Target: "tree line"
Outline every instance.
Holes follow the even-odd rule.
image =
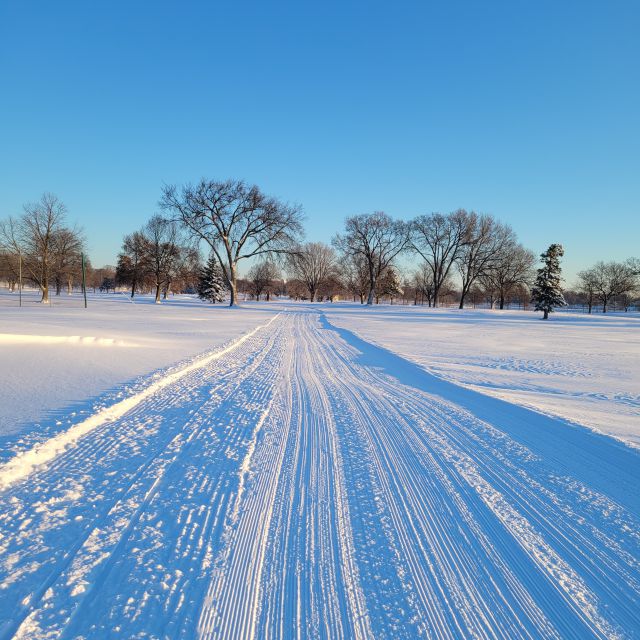
[[[301,207],[267,195],[258,188],[237,180],[218,181],[202,179],[196,184],[164,186],[159,203],[160,209],[142,228],[125,236],[115,269],[106,268],[98,276],[88,261],[91,285],[107,290],[128,286],[131,295],[152,290],[158,303],[172,291],[198,293],[213,302],[220,302],[226,289],[231,306],[237,304],[239,293],[257,298],[281,295],[313,301],[348,297],[370,306],[382,298],[432,306],[455,301],[460,308],[481,303],[502,309],[515,298],[525,307],[541,288],[534,286],[536,255],[522,245],[511,227],[489,215],[463,210],[419,216],[409,221],[396,220],[382,211],[350,216],[330,244],[303,241],[303,216]],[[0,224],[0,276],[14,289],[21,260],[25,277],[41,289],[43,302],[48,302],[51,285],[58,296],[64,287],[70,292],[79,277],[80,259],[87,243],[79,227],[66,225],[66,208],[54,195],[44,194],[38,203],[26,205],[22,216],[10,217]],[[640,262],[631,258],[625,262],[601,262],[579,273],[575,289],[564,292],[570,302],[582,301],[590,312],[599,303],[605,313],[613,300],[627,300],[627,308],[639,287]],[[560,264],[561,248],[554,254],[558,273],[546,279],[561,291]],[[251,262],[246,278],[240,278],[240,267]],[[204,267],[200,258],[203,246],[209,255]],[[541,258],[549,267],[548,251]],[[549,292],[547,299],[561,300]]]

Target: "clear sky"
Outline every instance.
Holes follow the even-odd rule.
[[[247,179],[269,193],[304,205],[308,239],[330,240],[348,214],[381,210],[401,218],[462,207],[492,214],[511,224],[526,245],[538,253],[554,241],[565,244],[567,276],[591,262],[640,254],[640,1],[538,0],[407,2],[242,2],[70,2],[0,1],[0,217],[19,212],[23,204],[50,190],[66,202],[70,218],[85,227],[93,264],[114,263],[124,233],[138,228],[156,210],[162,184],[194,181],[202,177]]]

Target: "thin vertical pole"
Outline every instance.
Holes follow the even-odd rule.
[[[81,253],[82,271],[82,286],[84,298],[84,307],[87,308],[87,302],[86,283],[85,268],[85,264],[84,253]]]
[[[19,306],[22,307],[22,262],[21,251],[19,251]]]

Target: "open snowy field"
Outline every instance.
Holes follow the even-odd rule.
[[[194,296],[176,296],[156,306],[150,296],[137,296],[132,303],[128,295],[90,294],[86,311],[80,294],[54,296],[52,306],[38,304],[39,296],[34,290],[23,293],[23,308],[18,308],[18,295],[2,290],[0,294],[0,436],[30,430],[33,422],[50,421],[59,411],[77,403],[78,410],[91,409],[85,405],[87,400],[110,402],[110,396],[127,392],[123,385],[133,384],[139,376],[167,367],[215,348],[239,336],[273,316],[273,310],[248,306],[240,312],[230,310],[225,306],[205,305]]]
[[[563,416],[594,426],[609,406],[618,427],[626,423],[617,405],[628,407],[627,441],[637,436],[637,319],[563,316],[545,325],[532,314],[429,311],[407,307],[363,309],[354,305],[252,304],[236,310],[208,307],[186,298],[158,307],[107,296],[91,301],[92,308],[0,308],[5,343],[1,345],[4,406],[13,402],[6,394],[14,377],[29,388],[13,411],[22,429],[0,441],[9,443],[0,460],[0,639],[99,638],[506,638],[634,638],[640,630],[640,451],[616,439],[570,423]],[[34,414],[43,425],[30,431],[25,405],[40,391],[47,399]],[[551,389],[571,399],[579,414],[546,404]],[[80,391],[73,397],[54,389],[57,378]],[[631,402],[620,403],[614,394],[626,394]]]
[[[640,315],[636,313],[603,314],[555,313],[548,322],[540,321],[541,314],[519,311],[430,309],[422,307],[382,306],[373,310],[365,309],[358,305],[336,305],[327,309],[328,316],[336,325],[352,330],[365,340],[386,348],[418,364],[435,375],[493,396],[574,422],[620,438],[633,445],[640,446]]]

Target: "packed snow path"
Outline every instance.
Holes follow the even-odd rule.
[[[284,313],[217,357],[200,360],[181,375],[160,384],[107,421],[94,420],[85,431],[46,451],[42,463],[17,474],[14,468],[1,468],[0,519],[0,638],[510,638],[591,638],[637,637],[640,633],[640,455],[616,441],[434,378],[410,363],[331,326],[315,312]],[[25,459],[38,461],[36,450]]]

